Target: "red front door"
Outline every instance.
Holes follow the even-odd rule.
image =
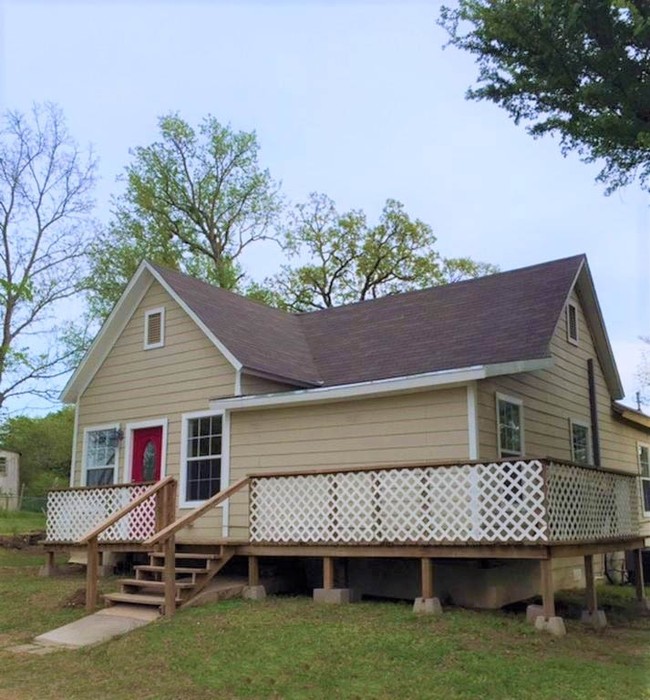
[[[162,442],[162,426],[138,429],[133,431],[132,476],[132,482],[137,483],[152,481],[156,481],[160,480],[161,464]]]

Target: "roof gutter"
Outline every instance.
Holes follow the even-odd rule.
[[[530,360],[437,371],[404,377],[399,377],[349,384],[247,396],[216,398],[209,402],[210,409],[235,411],[258,410],[284,406],[301,405],[314,402],[332,402],[399,393],[404,393],[431,388],[456,385],[463,385],[469,382],[496,376],[547,369],[553,365],[553,358],[542,358],[534,360]]]

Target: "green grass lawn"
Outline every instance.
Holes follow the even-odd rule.
[[[0,535],[17,535],[37,531],[43,531],[45,528],[45,516],[43,513],[23,512],[0,510]]]
[[[63,698],[157,699],[260,698],[316,699],[327,698],[421,698],[501,700],[650,699],[650,618],[638,618],[633,612],[631,588],[604,588],[600,595],[613,625],[601,632],[583,629],[576,620],[567,620],[568,636],[560,640],[535,632],[522,615],[448,608],[442,617],[415,617],[406,603],[364,603],[339,607],[317,606],[308,598],[270,598],[260,603],[233,600],[179,612],[172,620],[158,622],[96,648],[56,652],[43,657],[12,654],[2,647],[28,641],[33,635],[81,616],[84,611],[62,607],[62,602],[84,584],[81,576],[46,579],[37,578],[34,555],[0,550],[0,699]],[[570,609],[578,606],[578,598],[573,593],[564,598]]]

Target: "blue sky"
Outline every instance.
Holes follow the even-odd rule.
[[[477,74],[472,59],[454,49],[443,49],[445,34],[436,24],[439,2],[269,2],[213,2],[0,0],[0,108],[28,109],[33,101],[53,100],[62,107],[73,135],[82,144],[93,144],[100,161],[101,180],[97,192],[98,218],[107,219],[109,194],[120,191],[115,179],[129,160],[129,148],[155,141],[157,116],[174,110],[193,123],[209,113],[237,129],[256,130],[261,147],[260,160],[282,184],[287,199],[301,202],[312,190],[329,194],[341,209],[362,208],[374,220],[388,196],[403,201],[408,212],[432,225],[443,255],[468,255],[508,269],[583,252],[587,253],[628,400],[633,402],[642,335],[650,335],[650,220],[648,195],[634,185],[607,198],[594,178],[599,168],[580,163],[575,155],[564,159],[553,139],[534,140],[493,105],[465,101],[464,93]],[[270,248],[250,254],[245,265],[258,280],[273,272],[280,262],[278,250]]]

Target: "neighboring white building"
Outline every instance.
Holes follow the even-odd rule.
[[[20,453],[8,449],[0,448],[0,509],[14,510],[18,509],[20,479],[19,472],[19,467]]]

